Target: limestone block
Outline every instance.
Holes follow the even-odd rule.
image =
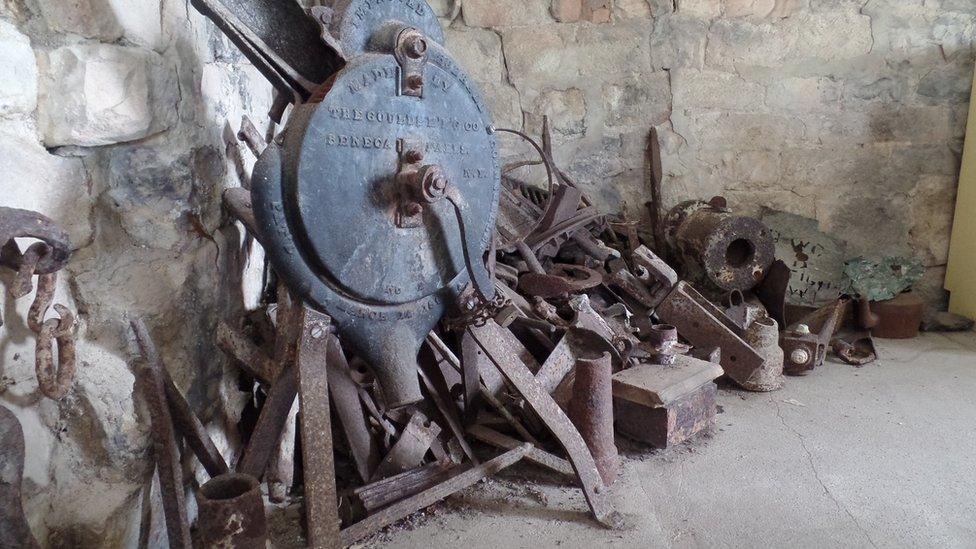
[[[428,0],[428,3],[435,14],[439,17],[447,17],[451,15],[455,5],[460,3],[460,0]]]
[[[606,117],[605,123],[609,127],[630,127],[642,129],[664,123],[670,116],[672,99],[670,77],[666,72],[661,71],[650,74],[637,74],[625,80],[608,84],[603,87],[603,100]]]
[[[792,47],[792,39],[782,26],[731,19],[717,21],[710,27],[710,38],[707,45],[706,60],[708,65],[719,66],[730,70],[738,65],[763,66],[761,67],[777,66],[783,63]]]
[[[220,157],[213,148],[205,147],[186,152],[167,152],[147,147],[113,149],[106,170],[108,189],[103,197],[109,210],[115,213],[117,223],[132,241],[142,247],[157,249],[174,249],[200,237],[199,226],[203,223],[197,205],[191,201],[208,200],[218,202],[213,195],[225,168]],[[196,224],[190,216],[197,216]]]
[[[56,32],[70,33],[107,42],[113,42],[123,38],[135,44],[156,48],[162,45],[162,31],[160,21],[161,2],[157,0],[38,0],[41,13],[50,28]]]
[[[704,109],[728,111],[753,112],[765,110],[764,101],[766,90],[761,84],[747,81],[738,74],[714,71],[700,71],[689,69],[672,70],[672,77],[675,109]]]
[[[493,31],[480,29],[460,30],[449,28],[446,32],[446,43],[452,54],[458,62],[477,83],[496,83],[504,81],[504,61],[502,57],[502,45],[500,36]]]
[[[933,26],[930,18],[932,11],[926,8],[921,1],[914,0],[869,0],[859,11],[871,18],[874,35],[874,51],[893,57],[914,56],[932,47],[933,37]]]
[[[709,22],[694,16],[690,16],[680,11],[675,14],[655,21],[655,30],[652,34],[650,47],[651,67],[657,70],[664,70],[685,67],[701,69],[704,64],[706,48],[709,38]]]
[[[806,0],[775,0],[775,3],[772,9],[766,16],[767,18],[774,19],[781,19],[786,18],[801,12],[807,8]]]
[[[840,61],[868,54],[872,51],[873,37],[871,18],[854,11],[842,11],[819,14],[803,14],[783,20],[782,24],[788,33],[795,37],[787,59],[801,58],[809,58],[827,61]]]
[[[948,57],[954,57],[958,56],[964,59],[969,59],[976,41],[976,14],[971,7],[969,13],[940,13],[933,23],[932,36],[942,47]]]
[[[776,0],[724,0],[725,5],[724,16],[732,18],[743,17],[757,17],[762,18],[770,15],[775,8],[777,3]]]
[[[807,112],[822,109],[825,102],[826,87],[828,83],[821,78],[815,77],[793,77],[791,78],[776,78],[767,86],[766,105],[771,108],[794,112]]]
[[[607,26],[599,25],[552,25],[540,27],[511,29],[504,33],[503,44],[510,79],[523,94],[534,96],[542,89],[566,89],[577,86],[582,81],[607,81],[632,73],[637,69],[649,66],[650,58],[649,34],[644,23],[636,21]]]
[[[560,22],[577,22],[582,18],[583,0],[553,0],[551,9],[553,17]]]
[[[949,176],[930,175],[921,177],[910,195],[911,200],[913,225],[910,232],[913,246],[919,253],[925,265],[943,265],[948,262],[949,240],[946,236],[950,233],[953,221],[953,210],[946,205],[954,203],[958,182],[956,178]]]
[[[552,131],[565,135],[581,135],[585,133],[587,108],[584,92],[576,87],[566,90],[548,90],[539,95],[534,102],[532,114],[539,119],[539,124],[543,115],[548,116]]]
[[[772,188],[782,183],[780,179],[780,157],[777,150],[740,150],[736,144],[721,144],[707,143],[707,146],[698,152],[699,163],[714,169],[725,176],[736,185],[756,190]]]
[[[0,165],[4,166],[3,197],[0,201],[5,206],[37,211],[57,221],[69,234],[73,247],[86,245],[92,239],[92,229],[89,218],[92,199],[90,179],[84,168],[82,160],[78,158],[67,158],[50,154],[36,139],[36,130],[31,122],[26,120],[12,121],[0,124]]]
[[[706,60],[709,65],[718,66],[728,69],[746,66],[767,67],[778,67],[785,63],[807,60],[828,61],[839,61],[869,54],[874,43],[870,18],[853,11],[832,11],[821,13],[804,13],[777,21],[742,19],[721,19],[714,22],[706,54]]]
[[[849,194],[838,196],[821,196],[820,198],[826,205],[823,210],[827,217],[823,227],[829,234],[844,235],[847,242],[850,257],[879,255],[881,249],[885,255],[909,255],[913,253],[909,244],[912,224],[909,207],[904,196],[890,196],[866,197],[855,191]]]
[[[464,0],[462,10],[465,22],[468,26],[485,28],[531,26],[544,22],[551,21],[548,11],[548,4],[543,0]]]
[[[675,0],[676,13],[700,18],[709,19],[717,17],[721,14],[721,2],[716,0]]]
[[[767,114],[719,113],[708,113],[696,119],[701,135],[701,143],[704,148],[730,148],[740,150],[776,150],[783,143],[803,141],[805,128],[801,122],[792,117]]]
[[[587,21],[599,24],[608,23],[611,21],[613,13],[613,0],[583,0],[582,18]]]
[[[169,75],[159,55],[148,50],[104,44],[61,47],[42,57],[42,73],[39,109],[39,121],[43,140],[48,147],[69,145],[84,146],[96,146],[136,140],[162,130],[163,116],[157,117],[157,110],[172,112],[172,104],[163,101],[173,83],[165,78]],[[156,98],[160,104],[153,103]]]
[[[6,117],[12,115],[31,113],[36,108],[37,96],[37,70],[36,61],[29,39],[18,31],[15,26],[5,21],[0,21],[0,73],[4,74],[0,82],[0,117]]]
[[[949,122],[949,109],[939,106],[914,106],[902,108],[883,110],[879,109],[871,113],[870,127],[875,141],[884,142],[890,141],[911,142],[920,144],[925,143],[941,143],[948,140],[950,131]]]
[[[660,18],[674,13],[676,8],[674,0],[621,0],[618,4],[625,13],[631,10],[629,7],[623,7],[633,4],[646,3],[648,7],[649,15],[654,18]]]
[[[482,84],[481,89],[493,123],[496,127],[522,130],[523,126],[523,111],[519,92],[513,87],[506,83]],[[503,156],[511,156],[521,151],[522,144],[508,135],[499,135],[500,150]]]
[[[924,75],[919,82],[917,92],[924,102],[931,104],[968,104],[971,96],[973,74],[972,67],[965,64],[960,63],[936,67]]]
[[[614,12],[620,19],[633,18],[646,18],[652,16],[659,16],[666,11],[661,7],[666,3],[659,0],[653,0],[653,8],[646,0],[615,0]],[[666,2],[667,6],[667,13],[672,9],[670,2]]]

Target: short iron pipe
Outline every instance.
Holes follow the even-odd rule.
[[[569,417],[580,432],[596,463],[597,468],[604,482],[608,486],[615,482],[619,466],[618,452],[614,439],[612,382],[612,368],[611,353],[605,352],[599,356],[593,355],[577,358],[572,400],[569,405]]]
[[[267,543],[267,525],[263,500],[259,481],[250,475],[235,473],[228,473],[214,478],[202,486],[197,494],[199,512],[198,527],[203,546],[207,548],[264,549]]]

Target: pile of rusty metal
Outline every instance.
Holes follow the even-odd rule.
[[[773,258],[767,229],[754,219],[734,215],[721,200],[682,203],[666,216],[666,246],[656,254],[650,248],[653,230],[598,212],[576,184],[553,164],[547,132],[540,150],[553,178],[548,190],[527,184],[511,175],[519,165],[506,167],[495,241],[488,263],[497,296],[487,307],[469,284],[452,310],[424,337],[413,374],[421,395],[405,404],[392,398],[375,366],[343,343],[342,331],[332,319],[297,300],[284,282],[271,275],[264,307],[217,328],[217,343],[241,368],[243,385],[254,397],[249,421],[241,420],[246,447],[233,473],[213,449],[164,370],[157,366],[146,395],[162,424],[176,426],[155,431],[164,489],[175,510],[181,508],[175,435],[183,436],[215,480],[201,489],[198,529],[209,543],[245,547],[267,535],[258,485],[263,479],[270,499],[279,503],[301,495],[307,512],[306,534],[312,547],[352,543],[522,460],[558,473],[582,489],[595,521],[609,528],[620,524],[606,491],[616,478],[619,463],[615,433],[651,448],[668,448],[709,430],[716,416],[716,379],[724,375],[745,390],[768,391],[782,387],[784,374],[803,375],[822,365],[832,341],[859,362],[868,359],[834,336],[850,302],[843,299],[779,330],[787,312],[784,265]],[[245,189],[231,189],[224,195],[225,205],[259,243],[265,241]],[[172,512],[171,538],[190,535],[184,511]],[[233,510],[249,513],[247,532],[226,521]],[[250,123],[245,121],[240,139],[256,142]],[[676,257],[684,281],[660,255]],[[150,366],[159,364],[150,345],[142,344]],[[148,334],[136,324],[137,339],[148,342]]]
[[[192,0],[275,86],[279,96],[264,135],[246,119],[239,137],[258,158],[251,177],[222,196],[228,213],[266,253],[266,283],[261,307],[216,326],[216,343],[240,369],[240,387],[252,399],[238,426],[245,447],[233,466],[221,455],[169,375],[145,325],[129,318],[144,359],[136,372],[148,408],[170,546],[191,547],[194,541],[184,490],[182,446],[196,457],[212,479],[197,490],[196,538],[205,547],[264,547],[268,537],[262,481],[273,503],[299,498],[305,510],[304,532],[310,547],[345,546],[522,461],[554,471],[582,490],[594,521],[610,529],[622,523],[608,493],[618,471],[617,433],[652,448],[669,448],[711,428],[716,414],[716,379],[724,376],[747,391],[780,389],[786,374],[807,374],[822,364],[830,347],[851,363],[872,359],[871,340],[834,338],[849,304],[845,299],[789,323],[786,296],[790,270],[775,258],[771,232],[756,219],[734,214],[722,198],[682,203],[666,214],[655,204],[649,227],[601,212],[570,177],[555,165],[546,123],[540,144],[521,132],[493,127],[484,100],[444,46],[442,27],[427,3],[349,0],[305,10],[296,2],[276,0]],[[53,399],[65,392],[71,376],[71,314],[56,305],[61,318],[41,323],[51,295],[39,291],[38,376]],[[57,270],[64,248],[46,243],[10,260],[23,279]],[[499,135],[519,137],[532,145],[540,160],[501,166]],[[651,138],[653,199],[660,201],[660,154]],[[530,163],[546,169],[545,182],[519,179]],[[20,432],[0,424],[0,441],[9,437],[17,451]],[[58,342],[62,369],[53,375],[51,340]]]
[[[547,130],[540,144],[521,132],[493,127],[484,100],[446,48],[439,22],[427,3],[350,0],[304,11],[297,3],[274,0],[193,0],[193,5],[218,25],[279,92],[266,134],[245,119],[239,138],[259,158],[249,179],[223,196],[227,211],[265,251],[267,280],[262,307],[217,328],[217,343],[241,368],[241,386],[253,400],[240,425],[245,447],[231,474],[166,376],[144,327],[133,324],[149,365],[145,373],[171,545],[189,546],[190,532],[182,494],[176,437],[181,435],[214,478],[199,491],[198,533],[208,546],[261,547],[267,531],[257,493],[262,480],[272,501],[301,496],[308,544],[317,548],[351,543],[523,460],[556,472],[581,488],[594,520],[611,529],[621,523],[608,495],[619,466],[614,433],[663,449],[709,429],[715,418],[716,378],[725,375],[746,390],[767,391],[783,386],[783,372],[806,373],[822,362],[845,303],[787,326],[785,296],[789,270],[775,260],[770,232],[756,219],[734,215],[722,200],[684,202],[662,218],[654,207],[649,239],[636,224],[601,212],[554,162]],[[517,136],[532,145],[540,160],[501,167],[499,136]],[[520,181],[516,174],[530,163],[546,168],[546,181]],[[660,182],[660,152],[651,147],[654,181]]]

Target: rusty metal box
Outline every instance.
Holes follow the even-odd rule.
[[[696,390],[661,407],[651,407],[619,398],[614,398],[615,426],[619,434],[659,449],[665,449],[684,442],[698,434],[710,430],[714,425],[716,414],[716,404],[717,386],[709,381]]]

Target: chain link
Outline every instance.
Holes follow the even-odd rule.
[[[57,273],[37,275],[36,293],[27,315],[27,325],[36,336],[35,351],[35,371],[41,393],[53,400],[59,400],[65,397],[69,391],[74,378],[76,367],[74,330],[75,332],[75,317],[66,307],[60,304],[52,305],[60,318],[44,319],[52,304],[57,283]],[[53,249],[45,243],[35,243],[25,252],[10,293],[15,299],[23,297],[32,291],[32,280],[39,261]],[[55,368],[55,343],[57,347],[57,368]]]

